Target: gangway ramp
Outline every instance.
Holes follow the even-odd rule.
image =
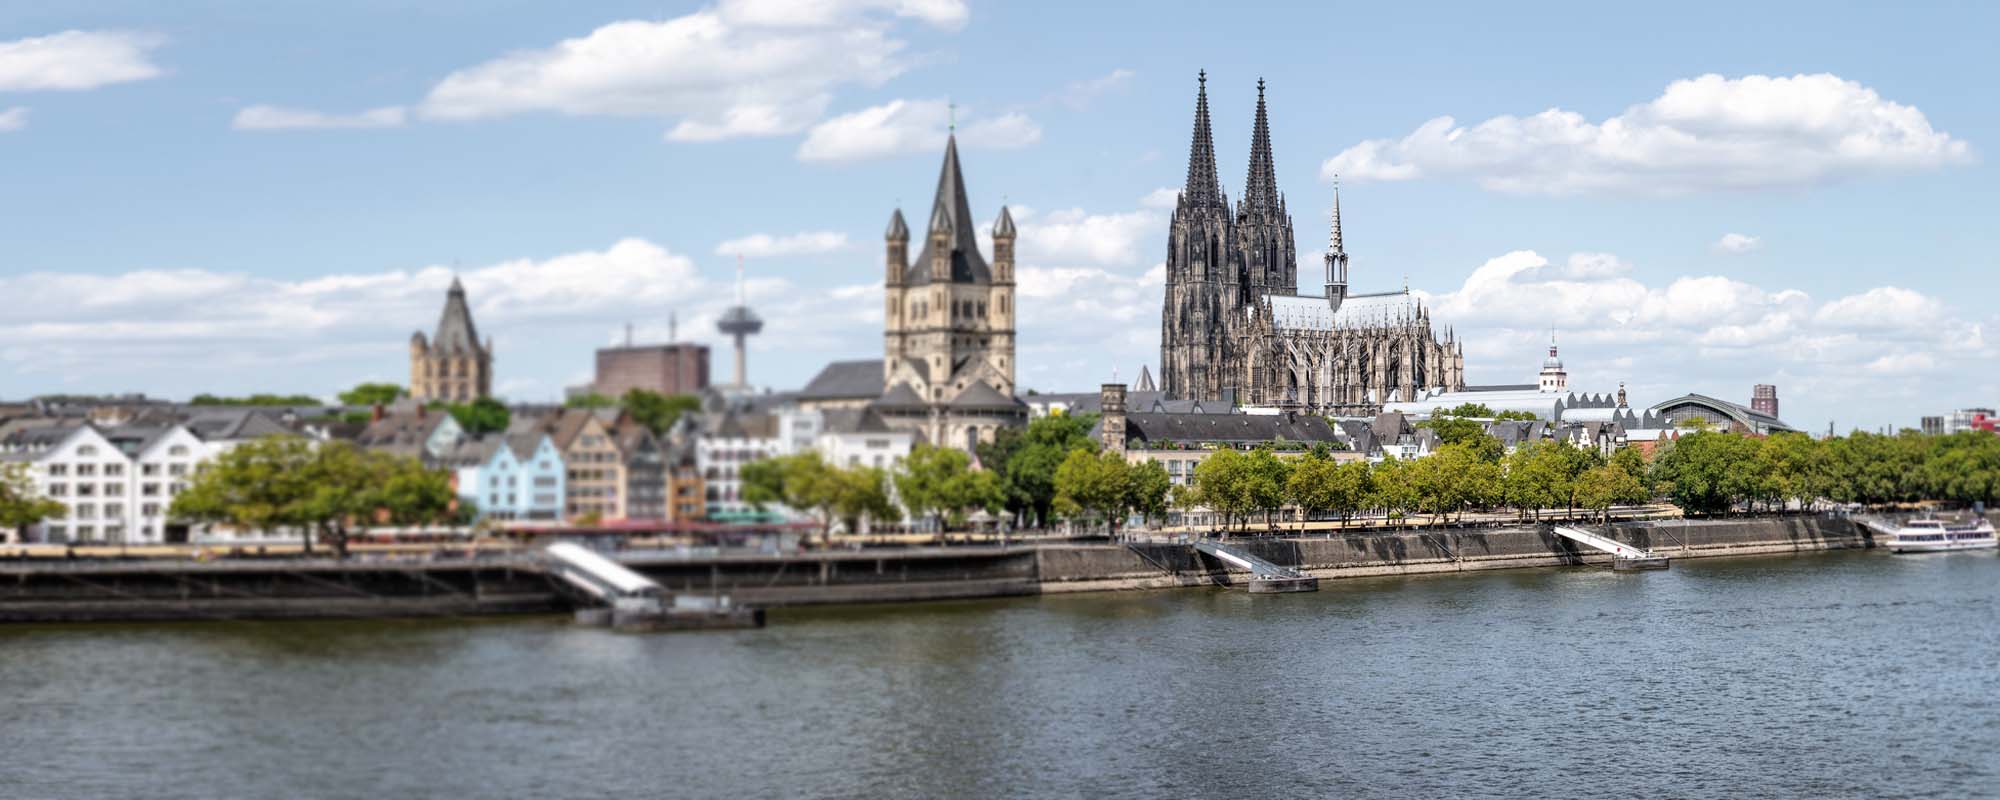
[[[1253,576],[1247,590],[1253,593],[1284,593],[1317,591],[1318,579],[1293,568],[1281,566],[1236,547],[1215,540],[1201,539],[1193,543],[1197,550],[1233,566],[1251,572]]]
[[[1556,525],[1553,530],[1556,535],[1615,556],[1612,566],[1616,570],[1668,569],[1669,559],[1646,550],[1579,528]]]
[[[546,546],[543,551],[551,574],[612,608],[646,606],[657,607],[663,590],[659,584],[620,564],[583,546],[567,542],[560,542]]]

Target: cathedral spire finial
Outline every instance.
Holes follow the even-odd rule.
[[[1252,152],[1241,205],[1254,209],[1275,210],[1278,204],[1278,191],[1276,185],[1274,161],[1270,137],[1264,80],[1260,78],[1258,82],[1258,97],[1253,128]]]
[[[1339,178],[1337,174],[1333,178],[1334,203],[1331,218],[1330,249],[1333,253],[1345,255],[1342,228],[1339,188]]]
[[[1206,74],[1204,69],[1198,75],[1198,93],[1190,149],[1187,178],[1183,191],[1183,204],[1188,207],[1204,207],[1220,205],[1222,201],[1220,187],[1215,166],[1215,157],[1206,90]]]

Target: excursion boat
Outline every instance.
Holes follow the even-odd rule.
[[[1993,525],[1982,516],[1963,522],[1951,522],[1929,518],[1912,520],[1892,530],[1893,536],[1887,545],[1894,553],[1918,553],[2000,548]]]

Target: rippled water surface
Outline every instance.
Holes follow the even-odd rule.
[[[1676,563],[1669,573],[1617,574],[1585,568],[1330,582],[1317,595],[1253,596],[1225,590],[1189,590],[776,613],[765,631],[637,636],[580,628],[555,620],[210,624],[0,628],[0,797],[966,797],[1407,796],[1960,797],[2000,795],[2000,603],[2000,559],[1989,553],[1905,557],[1869,552]]]

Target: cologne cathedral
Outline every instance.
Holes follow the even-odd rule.
[[[1168,239],[1159,386],[1168,396],[1181,399],[1232,398],[1241,405],[1275,407],[1328,415],[1375,414],[1383,403],[1414,400],[1430,389],[1457,391],[1464,389],[1463,347],[1448,331],[1441,338],[1433,328],[1430,313],[1408,290],[1351,294],[1336,186],[1329,247],[1323,255],[1324,296],[1300,296],[1293,228],[1284,195],[1277,189],[1263,84],[1260,79],[1248,173],[1241,199],[1232,206],[1218,179],[1203,72],[1198,91],[1186,183],[1179,196]]]

